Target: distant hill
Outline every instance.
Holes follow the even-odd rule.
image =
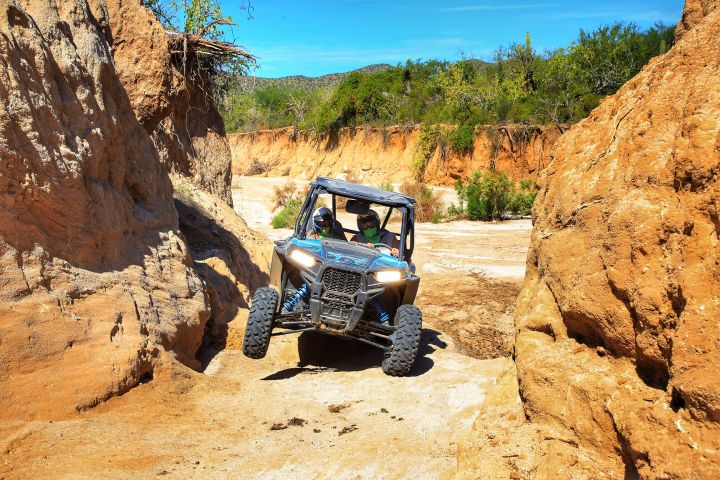
[[[349,72],[341,73],[334,73],[316,77],[311,77],[299,75],[276,78],[272,78],[249,76],[242,76],[238,77],[238,83],[241,89],[247,91],[254,89],[264,88],[272,85],[281,86],[286,86],[309,89],[311,90],[338,84],[350,73],[354,72],[367,73],[376,73],[393,67],[388,64],[373,64]]]

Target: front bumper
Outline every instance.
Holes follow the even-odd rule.
[[[382,294],[385,290],[385,286],[375,282],[373,276],[359,269],[343,265],[326,264],[320,265],[317,271],[302,271],[301,275],[310,287],[310,297],[309,302],[311,322],[327,330],[331,333],[348,333],[354,331],[365,314],[367,305],[370,300]]]

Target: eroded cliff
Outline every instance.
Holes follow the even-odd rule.
[[[0,2],[0,184],[0,380],[2,418],[56,417],[88,408],[151,377],[158,359],[175,357],[190,367],[200,366],[195,357],[210,310],[202,283],[193,270],[185,241],[179,233],[170,180],[161,165],[153,143],[138,121],[115,69],[109,45],[103,31],[109,23],[104,4],[4,0]]]
[[[641,73],[558,141],[544,176],[534,212],[534,228],[524,287],[517,303],[515,360],[518,375],[508,374],[501,383],[506,394],[488,403],[475,425],[474,432],[461,449],[460,479],[483,473],[487,478],[506,478],[512,474],[534,478],[717,478],[720,474],[720,382],[716,373],[720,367],[720,324],[720,181],[720,56],[716,47],[720,32],[720,10],[707,8],[706,2],[689,2],[685,19],[702,3],[705,16],[696,19],[669,53],[652,61]],[[506,393],[519,390],[518,400]]]
[[[363,127],[341,129],[338,133],[320,138],[288,128],[229,135],[234,174],[245,175],[290,176],[311,179],[322,175],[329,176],[350,173],[359,181],[372,184],[388,181],[400,183],[414,177],[414,168],[422,129],[418,127],[390,127],[386,128]],[[458,178],[465,177],[476,171],[493,167],[518,180],[537,177],[547,164],[551,148],[563,132],[564,127],[556,126],[540,127],[524,125],[509,125],[476,130],[473,152],[459,153],[446,146],[439,145],[431,150],[423,176],[425,182],[436,185],[453,185]]]
[[[188,61],[183,65],[183,54],[171,45],[170,38],[153,14],[136,0],[111,0],[104,2],[107,6],[108,23],[105,31],[118,75],[139,121],[152,139],[162,163],[169,172],[187,177],[198,187],[223,199],[228,205],[232,206],[231,183],[231,156],[223,122],[209,93],[211,88],[204,75],[196,71]]]

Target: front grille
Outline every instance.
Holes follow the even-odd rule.
[[[353,272],[331,268],[327,268],[323,274],[322,281],[324,289],[328,292],[345,297],[351,297],[360,289],[361,283],[361,274]]]
[[[332,302],[341,302],[338,304],[346,303],[350,300],[350,296],[340,293],[326,290],[323,295],[323,299]]]

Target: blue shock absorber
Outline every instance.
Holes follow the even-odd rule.
[[[297,291],[286,299],[282,307],[289,312],[293,311],[297,304],[302,300],[307,302],[310,293],[310,289],[308,283],[303,283]]]
[[[389,314],[377,297],[372,299],[370,304],[377,316],[377,321],[382,324],[388,324],[390,320]]]

